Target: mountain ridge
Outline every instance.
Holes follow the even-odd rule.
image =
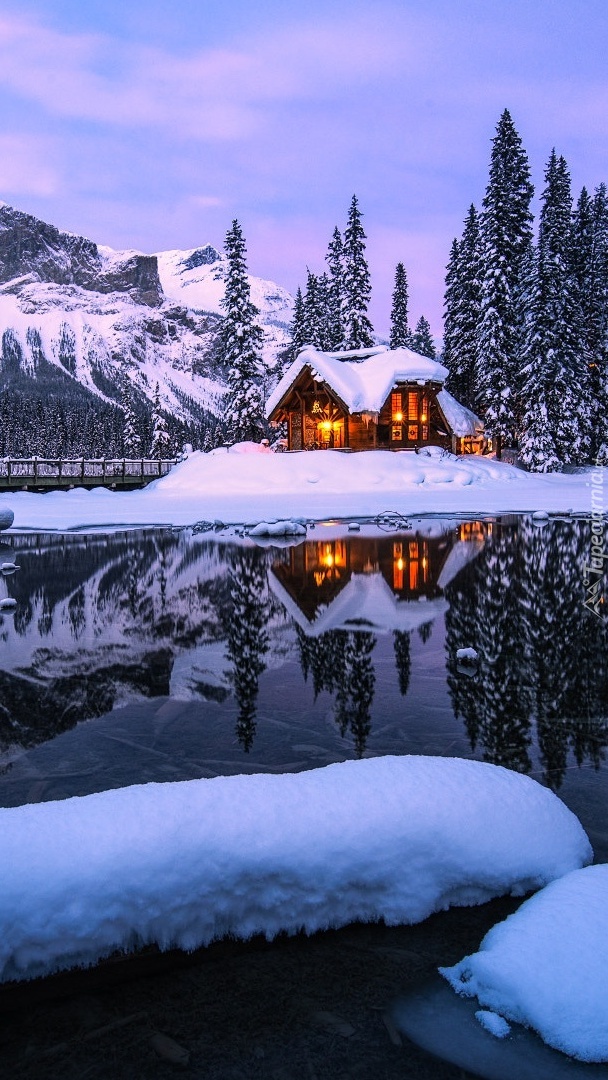
[[[126,385],[143,410],[150,409],[158,383],[162,408],[179,425],[190,430],[221,416],[225,382],[218,341],[227,259],[211,243],[189,249],[147,254],[133,250],[118,251],[78,235],[71,234],[4,203],[0,205],[0,383],[4,390],[48,376],[60,398],[66,375],[103,403],[119,409]],[[264,333],[263,360],[271,373],[280,352],[287,346],[294,299],[279,285],[250,275],[251,298],[260,311],[259,321]]]

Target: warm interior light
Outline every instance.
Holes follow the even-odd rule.
[[[397,570],[402,571],[404,567],[404,562],[403,558],[399,558],[396,562]]]
[[[334,560],[333,555],[329,554],[325,556],[324,561],[325,565],[330,568],[334,566]]]
[[[401,412],[397,412],[393,414],[393,420],[398,423],[402,422],[403,418],[403,413]]]
[[[422,413],[421,416],[421,422],[424,423],[426,422],[427,418],[427,417],[426,413]]]
[[[331,431],[332,425],[330,421],[323,421],[320,426],[325,431]]]

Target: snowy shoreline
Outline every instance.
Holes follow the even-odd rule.
[[[529,474],[504,463],[480,457],[453,458],[375,451],[347,454],[329,451],[315,453],[279,454],[246,451],[247,443],[228,452],[195,453],[145,489],[126,493],[99,488],[37,494],[29,492],[4,493],[0,500],[15,512],[14,528],[63,531],[102,527],[108,529],[149,526],[190,526],[204,520],[232,525],[291,518],[313,521],[361,519],[369,520],[388,510],[405,516],[454,515],[465,517],[541,511],[584,517],[592,514],[591,476],[597,473],[603,483],[607,469],[571,474]]]

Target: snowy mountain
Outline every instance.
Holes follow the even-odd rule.
[[[224,386],[217,350],[226,259],[212,246],[147,255],[136,251],[117,251],[65,232],[5,204],[0,204],[0,375],[3,386],[22,378],[38,380],[51,377],[63,387],[67,376],[97,398],[115,405],[126,382],[142,403],[153,400],[155,385],[159,382],[163,407],[178,420],[197,423],[203,415],[219,415]],[[285,290],[271,282],[251,277],[252,298],[260,310],[260,321],[265,333],[265,359],[272,368],[278,351],[286,346],[293,299]]]

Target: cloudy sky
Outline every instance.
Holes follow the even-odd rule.
[[[152,251],[210,243],[220,247],[232,219],[238,217],[247,240],[250,270],[294,289],[305,280],[305,267],[320,271],[334,225],[342,227],[353,192],[357,193],[364,216],[374,296],[372,316],[379,331],[387,328],[395,263],[403,260],[409,273],[412,320],[424,313],[440,335],[444,269],[453,236],[458,234],[469,203],[481,204],[487,177],[491,140],[500,112],[508,107],[528,152],[537,191],[541,189],[545,163],[553,146],[568,159],[575,191],[608,180],[608,2],[601,0],[309,0],[304,4],[265,0],[1,0],[0,11],[0,199],[71,231],[115,247]]]

